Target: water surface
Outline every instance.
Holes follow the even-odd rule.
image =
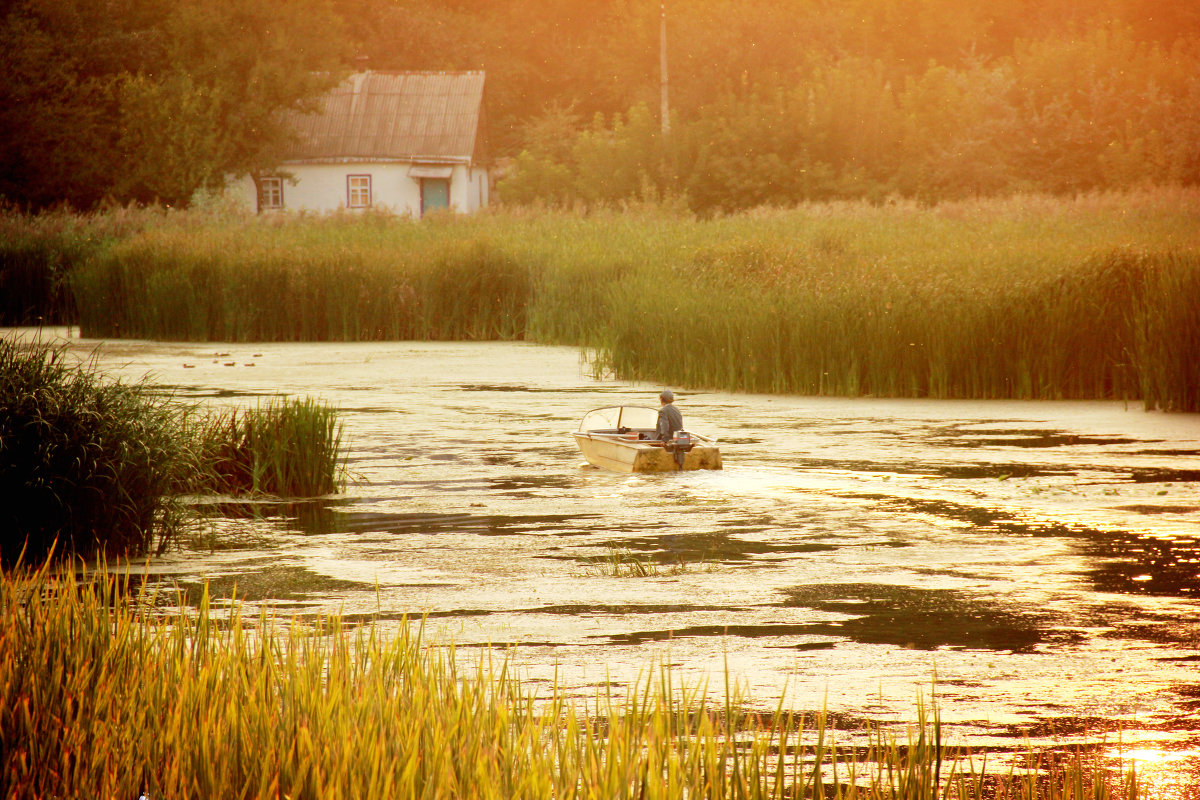
[[[95,354],[102,368],[169,388],[184,398],[207,404],[246,405],[276,395],[320,397],[342,409],[354,481],[341,496],[316,502],[206,502],[212,528],[149,566],[195,598],[206,579],[212,593],[302,617],[333,612],[390,626],[427,614],[426,627],[466,648],[503,647],[532,683],[552,681],[588,697],[605,681],[627,686],[657,664],[671,665],[686,682],[708,681],[719,698],[726,669],[745,686],[749,705],[827,711],[841,724],[912,721],[917,698],[935,693],[953,742],[1000,750],[1101,740],[1139,760],[1153,793],[1180,798],[1200,789],[1200,415],[1150,413],[1121,402],[996,402],[778,397],[674,389],[687,424],[721,436],[725,470],[640,476],[603,472],[585,465],[568,433],[587,409],[624,402],[654,405],[660,387],[590,378],[575,349],[505,343],[185,344],[72,340],[74,352]]]

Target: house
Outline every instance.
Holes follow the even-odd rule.
[[[230,189],[258,211],[277,209],[324,211],[371,208],[419,217],[438,208],[470,213],[489,205],[490,179],[483,98],[484,72],[366,72],[354,74],[320,100],[316,113],[290,113],[288,119],[299,136],[285,155],[277,173],[242,179]]]

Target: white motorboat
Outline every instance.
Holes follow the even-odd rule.
[[[620,472],[657,472],[722,468],[720,451],[715,437],[685,430],[678,432],[670,442],[656,440],[657,409],[639,406],[610,406],[596,409],[585,415],[573,436],[586,460],[592,465]]]

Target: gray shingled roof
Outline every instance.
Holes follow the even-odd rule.
[[[478,163],[485,159],[482,128],[484,72],[364,72],[351,76],[319,101],[317,113],[288,115],[300,138],[286,154],[285,161],[399,160],[450,163]]]

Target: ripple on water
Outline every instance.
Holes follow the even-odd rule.
[[[1200,744],[1200,461],[1198,416],[1147,413],[1122,403],[895,400],[678,392],[685,419],[707,418],[723,441],[724,473],[627,476],[585,469],[567,431],[589,408],[620,403],[651,404],[660,387],[589,378],[582,373],[577,349],[494,343],[270,344],[254,370],[209,370],[213,345],[77,342],[79,354],[134,380],[147,374],[187,398],[224,407],[272,396],[316,396],[342,409],[355,479],[343,496],[311,502],[210,503],[214,534],[149,566],[182,582],[189,602],[198,602],[202,579],[213,597],[295,605],[301,615],[345,611],[349,620],[394,624],[426,613],[466,648],[517,643],[513,656],[533,678],[557,681],[585,695],[606,678],[631,687],[649,665],[667,663],[718,686],[726,663],[769,708],[784,694],[789,704],[848,721],[911,719],[914,699],[937,671],[947,705],[942,717],[993,749],[1022,748],[1027,735],[1054,744],[1059,731],[1086,737],[1121,726],[1126,742]],[[602,572],[589,565],[611,549],[655,566],[642,577]],[[213,539],[248,528],[255,533],[243,550],[209,547]]]

